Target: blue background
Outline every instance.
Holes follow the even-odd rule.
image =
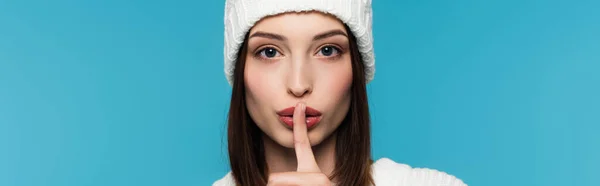
[[[94,1],[68,0],[43,1],[23,0],[0,0],[0,186],[64,185],[111,186],[130,185],[208,185],[228,172],[225,129],[230,89],[223,74],[223,0],[202,1],[116,0]],[[487,1],[463,0],[374,0],[373,5],[377,74],[368,88],[373,126],[373,158],[387,157],[417,167],[430,167],[455,175],[470,185],[500,186],[515,185],[600,185],[597,169],[600,163],[600,1],[590,0],[567,1],[503,0]]]

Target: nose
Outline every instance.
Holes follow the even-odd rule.
[[[311,67],[306,62],[306,60],[302,59],[294,59],[292,62],[290,71],[287,82],[287,92],[293,96],[298,98],[306,96],[312,92],[312,75],[309,68]]]

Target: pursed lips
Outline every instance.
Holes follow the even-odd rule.
[[[307,106],[305,112],[307,128],[309,128],[309,129],[314,126],[320,121],[322,117],[322,113],[319,111],[311,107]],[[291,128],[292,126],[293,128],[293,116],[295,108],[296,107],[288,107],[276,113],[279,115],[280,122],[281,121]]]

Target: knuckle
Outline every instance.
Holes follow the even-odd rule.
[[[280,175],[277,173],[272,173],[274,174],[270,174],[268,178],[268,183],[276,183],[279,179]]]
[[[301,138],[297,139],[299,138],[294,138],[294,143],[298,145],[307,145],[309,143],[308,140],[309,139],[303,138]]]
[[[316,176],[315,180],[320,184],[318,185],[325,186],[330,186],[331,184],[330,180],[329,179],[326,175],[323,174],[319,174],[319,176]]]

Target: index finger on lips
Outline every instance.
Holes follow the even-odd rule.
[[[297,172],[321,172],[316,162],[309,139],[307,131],[306,117],[305,114],[306,107],[305,103],[300,103],[296,105],[294,111],[293,120],[294,126],[293,124],[294,143],[298,166],[297,167]]]

